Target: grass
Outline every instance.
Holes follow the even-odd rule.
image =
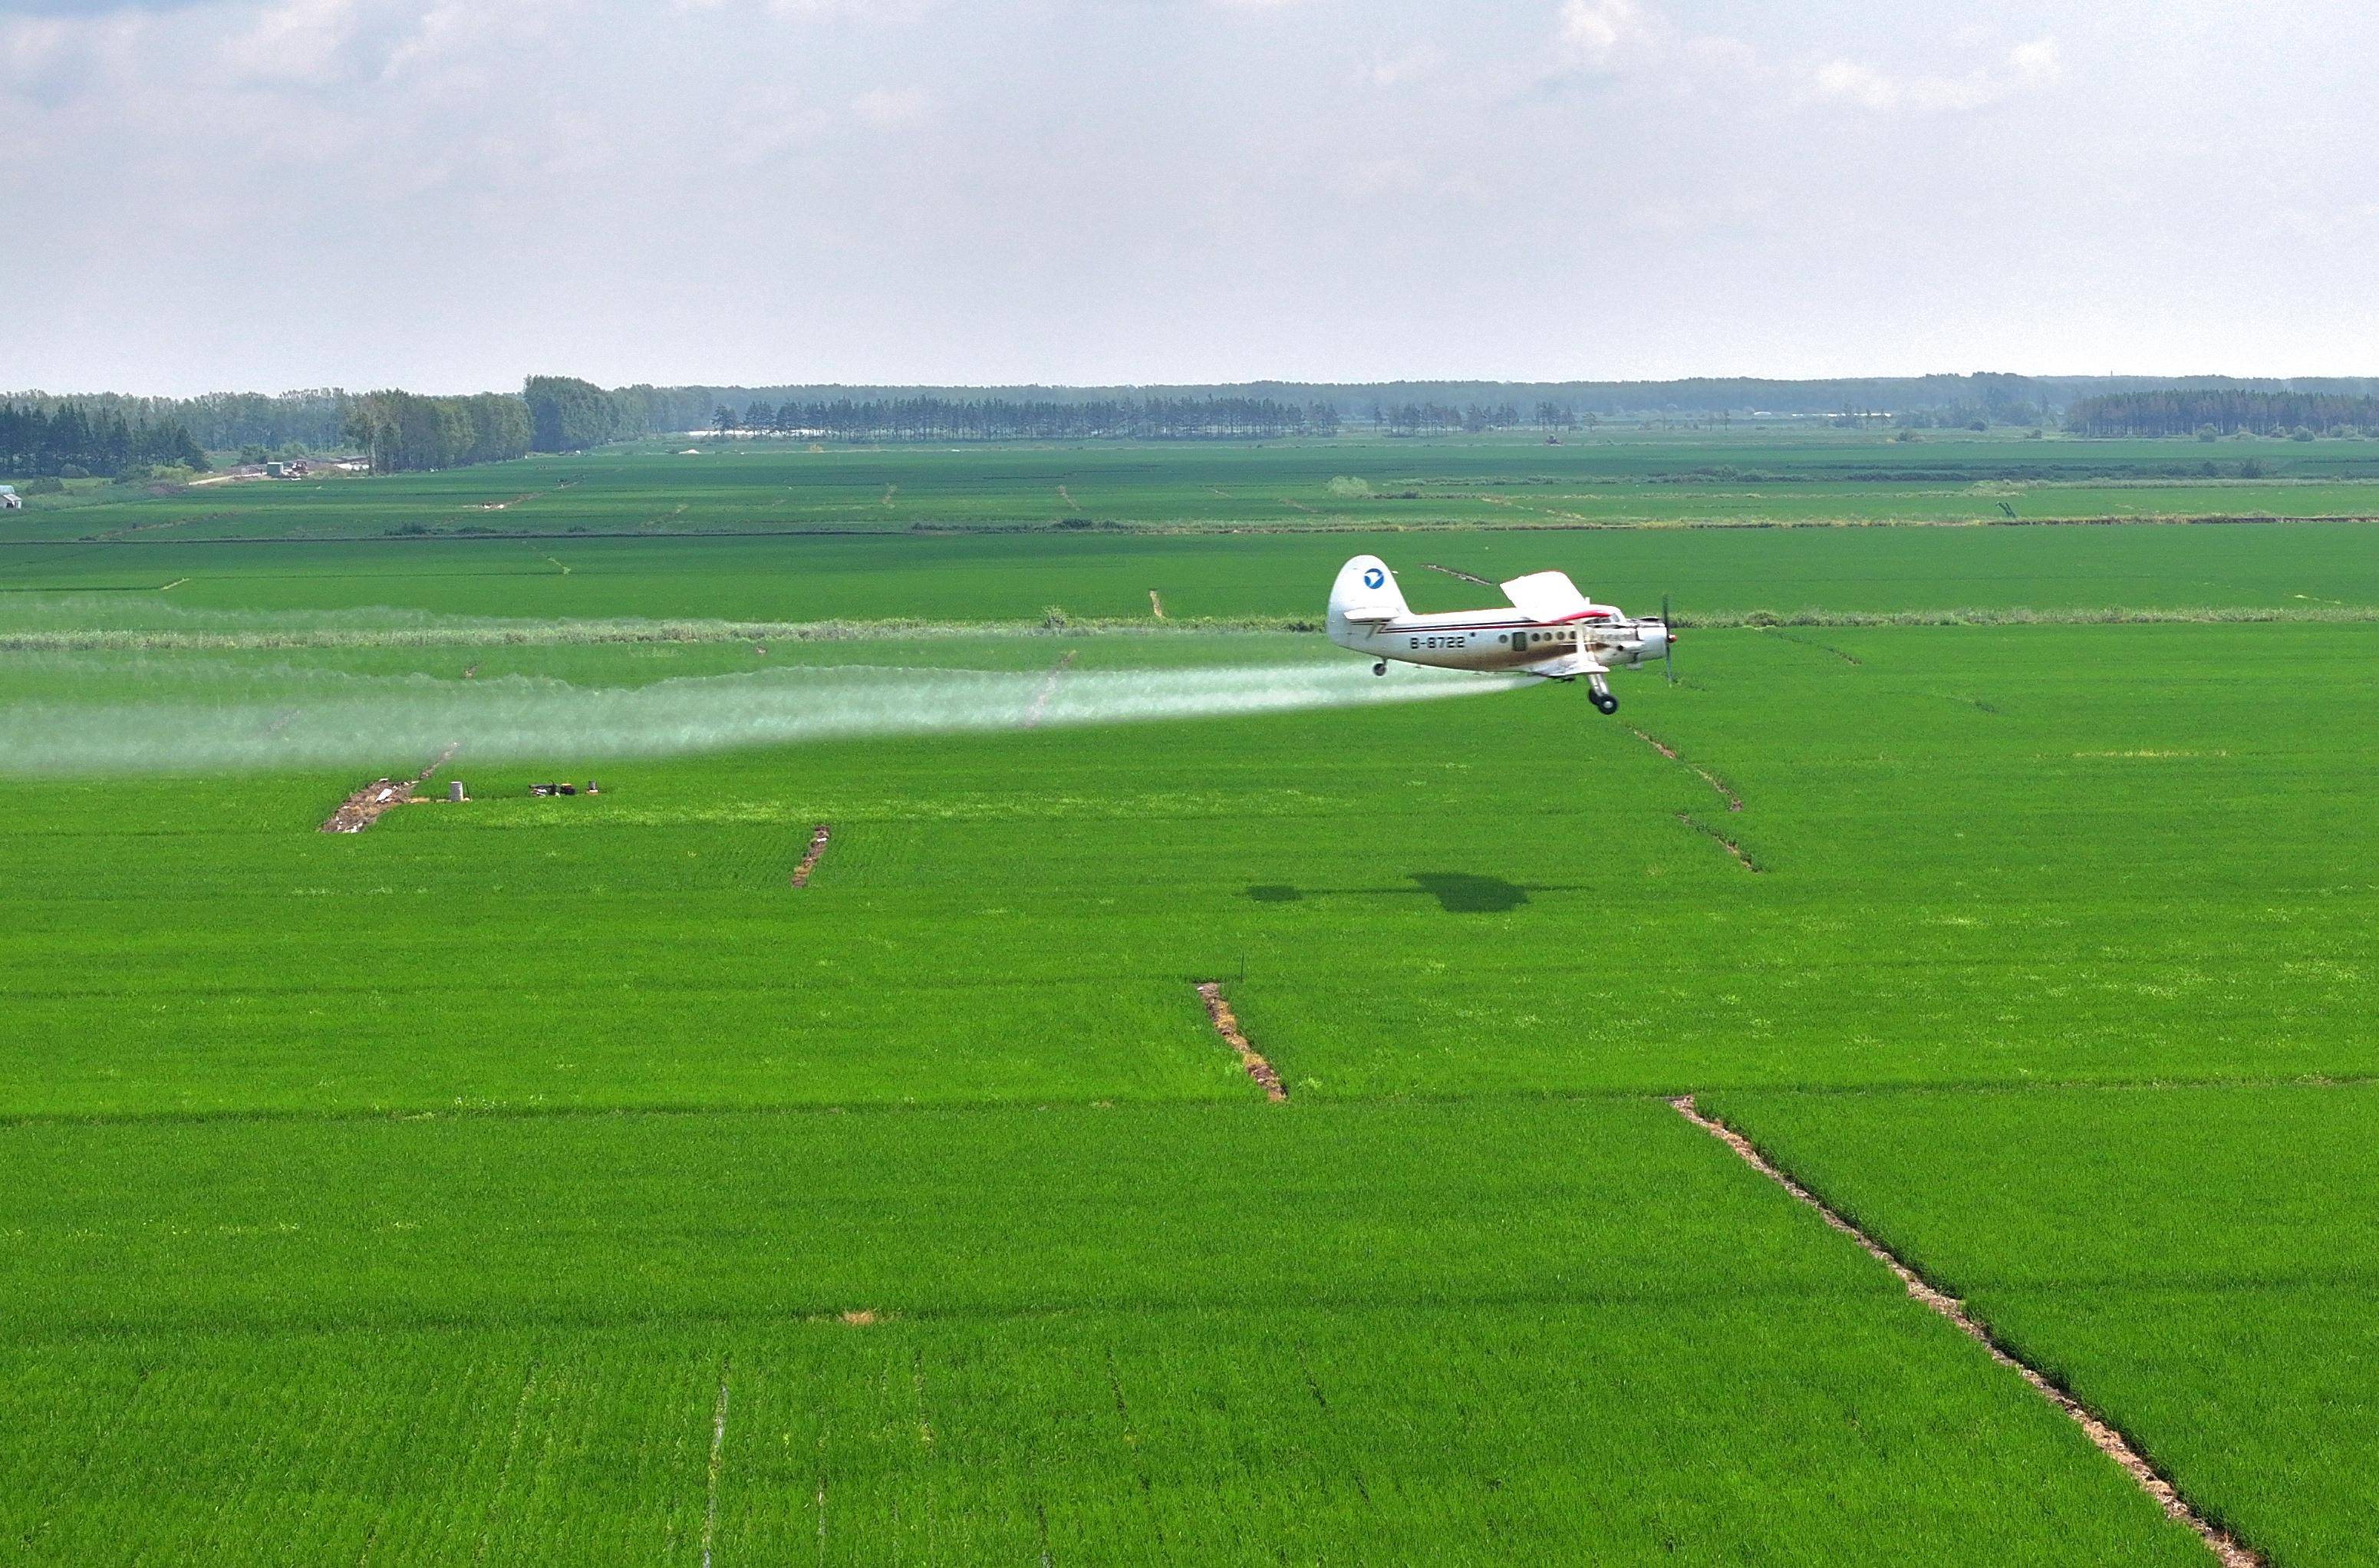
[[[105,1552],[127,1536],[171,1561],[312,1562],[369,1550],[376,1562],[694,1556],[714,1504],[719,1561],[924,1559],[1197,1562],[1276,1555],[1446,1561],[1871,1561],[2190,1562],[2194,1547],[2065,1426],[1817,1224],[1654,1104],[1272,1108],[1216,1108],[18,1128],[0,1136],[10,1315],[0,1408],[44,1441],[7,1449],[0,1520],[46,1558]]]
[[[2379,1517],[2367,1479],[2379,1465],[2379,1328],[2370,1313],[2379,1262],[2365,1214],[2379,1180],[2379,1088],[2352,1086],[1716,1097],[1717,1109],[1937,1282],[1963,1296],[1997,1335],[2134,1436],[2188,1493],[2284,1563],[2379,1562]]]

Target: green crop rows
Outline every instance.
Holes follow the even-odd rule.
[[[2379,979],[2379,578],[2363,524],[1265,534],[1052,531],[642,539],[379,537],[419,496],[549,488],[562,459],[230,497],[252,541],[204,544],[90,506],[25,514],[0,593],[0,1547],[30,1562],[2200,1562],[2204,1550],[2023,1384],[1658,1096],[1693,1092],[2133,1437],[2192,1500],[2278,1563],[2375,1562],[2370,1130]],[[1808,611],[1811,624],[1689,628],[1675,684],[1624,675],[1615,719],[1545,685],[1436,700],[1283,624],[1318,615],[1330,570],[1359,547],[1385,553],[1425,609],[1487,593],[1420,569],[1562,566],[1625,606]],[[1276,493],[1351,471],[1345,448],[589,455],[566,503],[751,524],[750,496],[682,476],[767,471],[798,507],[844,506],[851,480],[1004,526],[1057,459],[1086,507],[1169,524],[1195,488]],[[1826,485],[1925,462],[2194,463],[2196,443],[1881,442],[1756,432],[1558,448],[1578,487],[1624,488],[1687,455]],[[472,801],[404,806],[356,837],[313,829],[357,783],[417,772],[438,736]],[[1902,611],[2109,609],[2208,615],[2157,624],[1845,625]],[[1474,486],[1540,450],[1489,441],[1371,448]],[[1206,1019],[1194,983],[1215,980],[1291,1094],[1269,1106]],[[933,701],[948,723],[791,741],[799,718]],[[743,621],[846,622],[839,638],[738,634]],[[89,735],[126,737],[120,767],[63,766]],[[2324,486],[2361,483],[2344,442],[2313,444]],[[789,880],[819,823],[832,837],[806,887]],[[600,793],[536,799],[531,783],[594,776]]]
[[[2379,1536],[2379,1510],[2368,1481],[2379,1461],[2379,1324],[2372,1313],[2379,1275],[2367,1200],[2379,1187],[2379,1089],[2362,1086],[2203,1087],[1988,1095],[1720,1095],[1717,1106],[1839,1200],[1870,1231],[1970,1298],[2004,1339],[2134,1433],[2192,1493],[2284,1562],[2369,1562]]]

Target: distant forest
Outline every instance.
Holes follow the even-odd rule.
[[[208,467],[208,460],[185,427],[175,421],[131,415],[117,407],[93,408],[68,402],[52,405],[0,401],[0,476],[32,477],[141,476],[156,466]]]
[[[1335,434],[1341,422],[1334,407],[1321,401],[1300,405],[1262,398],[1217,396],[1198,398],[1158,397],[1076,401],[924,397],[769,403],[754,399],[740,413],[724,403],[714,408],[709,427],[718,431],[771,431],[873,440],[979,440],[1038,438],[1241,439]]]
[[[1145,387],[631,386],[607,389],[574,377],[530,376],[520,392],[446,397],[319,387],[279,393],[225,392],[186,398],[1,392],[0,473],[34,476],[75,469],[100,476],[191,460],[204,451],[256,455],[368,450],[384,468],[446,467],[538,452],[574,452],[621,440],[722,429],[816,432],[827,438],[862,440],[1039,439],[1270,439],[1359,429],[1395,436],[1501,429],[1566,430],[1612,420],[1710,421],[1769,416],[1927,428],[2059,427],[2090,436],[2379,431],[2379,378],[2052,377],[1979,374],[1787,380],[1724,377],[1657,381],[1300,383],[1282,382]]]
[[[2067,425],[2074,433],[2095,436],[2226,436],[2242,433],[2263,435],[2379,432],[2379,397],[2330,392],[2273,391],[2203,388],[2125,392],[2083,398],[2068,409]]]

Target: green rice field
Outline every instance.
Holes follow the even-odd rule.
[[[201,485],[156,496],[42,498],[10,529],[50,540],[624,535],[888,533],[960,530],[1435,529],[1896,522],[1925,523],[2379,515],[2379,443],[2363,440],[2175,442],[1949,432],[1901,442],[1861,431],[1751,425],[1729,431],[1622,429],[1566,433],[1555,441],[1515,435],[1417,440],[1345,438],[1260,443],[1023,443],[874,448],[697,439],[685,445],[655,442],[440,473]]]
[[[2233,447],[1754,431],[1248,449],[608,452],[481,469],[15,513],[0,550],[0,1546],[25,1562],[1217,1562],[2192,1563],[2212,1557],[2061,1415],[1842,1236],[1663,1103],[1691,1092],[2134,1441],[2196,1508],[2274,1564],[2377,1562],[2379,1308],[2361,1215],[2379,1194],[2368,1084],[2379,1080],[2379,554],[2356,441],[2280,447],[2313,499],[2257,522],[1945,528],[1902,510],[1937,474],[2035,462],[2025,498],[2112,485],[2160,517],[2215,513],[2146,471]],[[1491,596],[1423,562],[1497,576],[1553,565],[1636,612],[1673,591],[1687,619],[1676,674],[1622,673],[1612,719],[1571,688],[1369,669],[1309,630],[1339,561],[1381,552],[1422,609]],[[1625,523],[1740,522],[1710,484],[1658,480],[1683,463],[1761,473],[1757,519],[1871,526],[1515,528],[1488,480],[1539,462]],[[420,793],[358,835],[316,829],[359,784],[409,778],[453,747]],[[390,535],[431,499],[532,494],[481,534]],[[1271,1104],[1210,1021],[1196,986],[1214,982],[1288,1093]],[[1050,475],[1124,528],[1052,527],[1023,499]],[[1194,502],[1201,488],[1338,501],[1323,519]],[[1437,476],[1411,503],[1333,493],[1346,474]],[[779,531],[893,488],[868,532]]]

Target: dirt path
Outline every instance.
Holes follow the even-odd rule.
[[[1263,1089],[1268,1102],[1285,1103],[1289,1095],[1276,1069],[1254,1049],[1241,1029],[1217,982],[1198,983],[1195,989],[1204,1003],[1214,1030],[1238,1055],[1249,1076]]]
[[[1729,812],[1741,812],[1744,802],[1737,794],[1712,772],[1684,758],[1677,751],[1643,730],[1630,727],[1630,732],[1670,760],[1688,768],[1726,800]]]
[[[1166,618],[1164,606],[1157,591],[1153,589],[1148,591],[1154,619],[1163,620]]]
[[[830,825],[822,822],[815,826],[804,854],[790,876],[790,885],[795,888],[804,887],[827,849],[830,838]]]
[[[1057,488],[1057,493],[1069,508],[1077,513],[1082,512],[1082,508],[1070,494],[1067,487],[1061,484]]]
[[[414,778],[401,782],[383,778],[364,786],[349,795],[320,826],[320,831],[330,833],[358,833],[369,827],[390,810],[414,800],[413,791],[428,781],[436,771],[455,754],[459,745],[451,745]]]
[[[2198,1513],[2122,1433],[1993,1340],[1987,1327],[1969,1313],[1960,1300],[1935,1286],[1759,1152],[1749,1140],[1716,1118],[1701,1114],[1690,1093],[1670,1101],[1680,1115],[1732,1149],[1741,1159],[1819,1214],[1828,1225],[1850,1237],[1897,1277],[1912,1297],[1945,1319],[1983,1347],[1997,1363],[2018,1373],[2032,1389],[2074,1421],[2095,1446],[2121,1468],[2171,1516],[2193,1530],[2224,1568],[2262,1568],[2262,1558]]]

